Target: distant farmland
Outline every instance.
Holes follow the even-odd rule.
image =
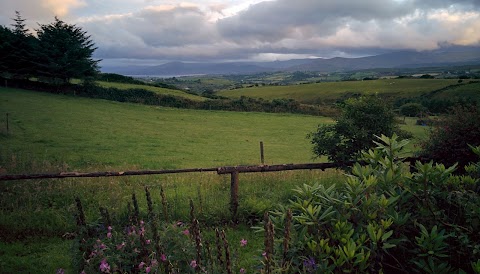
[[[393,97],[413,97],[459,83],[457,79],[382,79],[380,80],[356,81],[327,82],[286,86],[265,86],[245,88],[230,90],[225,90],[218,93],[219,95],[234,98],[242,96],[257,98],[261,98],[269,100],[280,98],[294,99],[302,103],[313,104],[331,103],[356,94],[377,94]]]

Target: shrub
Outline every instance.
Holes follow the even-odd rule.
[[[271,219],[276,229],[276,235],[287,229],[285,220],[292,211],[292,223],[288,224],[290,243],[286,246],[279,238],[275,251],[276,269],[291,273],[473,273],[480,265],[480,236],[477,231],[480,227],[480,199],[478,191],[479,180],[468,176],[452,176],[455,166],[448,168],[441,164],[425,163],[416,162],[414,172],[410,172],[408,164],[401,162],[403,149],[408,142],[399,140],[396,136],[389,138],[382,136],[375,149],[363,153],[363,161],[369,164],[362,166],[356,163],[344,182],[328,187],[321,184],[306,185],[295,190],[296,196],[289,204],[271,212]],[[280,264],[281,258],[286,255],[286,264]],[[478,164],[473,170],[479,171]],[[480,155],[480,146],[476,150]]]
[[[347,100],[335,124],[331,125],[319,125],[316,132],[310,133],[308,137],[313,145],[313,151],[314,155],[319,156],[326,155],[330,161],[339,162],[346,162],[358,158],[361,150],[370,148],[374,145],[372,141],[373,136],[382,134],[391,135],[395,132],[400,133],[405,137],[405,133],[400,130],[396,124],[395,116],[391,107],[380,98],[376,96],[352,98]]]
[[[417,103],[409,103],[402,105],[399,110],[400,110],[400,114],[405,116],[412,117],[417,117],[421,115],[421,113],[425,111],[426,109],[421,104]]]
[[[447,165],[452,165],[457,162],[461,167],[476,160],[476,156],[469,147],[469,145],[476,146],[480,145],[480,111],[478,107],[473,107],[458,107],[454,108],[453,112],[437,123],[434,129],[430,132],[429,137],[422,145],[423,149],[422,156],[430,158],[437,162],[443,163]]]

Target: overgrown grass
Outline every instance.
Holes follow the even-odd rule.
[[[452,85],[457,83],[457,79],[379,79],[381,80],[357,81],[326,82],[311,84],[280,86],[269,86],[255,87],[221,91],[218,95],[234,98],[242,96],[267,99],[270,100],[281,98],[293,99],[303,103],[314,104],[330,103],[355,94],[373,94],[377,93],[382,96],[401,97],[413,97]]]

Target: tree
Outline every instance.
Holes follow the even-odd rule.
[[[12,31],[6,27],[2,26],[0,26],[0,74],[3,74],[8,73],[10,69],[9,69],[12,58],[11,57],[13,50],[12,43],[13,37],[14,35]]]
[[[313,145],[313,152],[318,157],[323,155],[328,156],[329,161],[340,162],[345,162],[357,159],[361,151],[373,147],[374,143],[371,141],[375,135],[379,136],[382,134],[390,136],[395,132],[400,135],[405,137],[405,133],[399,130],[395,121],[395,116],[391,106],[386,103],[382,99],[377,96],[367,96],[369,97],[352,98],[347,100],[340,115],[337,119],[335,124],[329,125],[322,124],[318,126],[317,131],[308,135]]]
[[[85,79],[96,75],[98,71],[98,67],[97,63],[101,60],[95,60],[91,58],[96,48],[89,35],[79,27],[68,24],[55,17],[55,21],[47,25],[40,25],[40,29],[37,30],[38,42],[38,47],[36,48],[37,56],[36,62],[38,66],[37,74],[48,78],[59,79],[63,82],[67,82],[73,78]]]
[[[0,28],[0,71],[4,73],[8,73],[9,77],[18,78],[28,78],[33,73],[34,69],[33,70],[34,65],[32,61],[33,51],[33,47],[37,39],[30,34],[29,34],[25,24],[26,20],[21,17],[20,13],[16,10],[16,17],[12,19],[15,23],[11,25],[13,29],[2,26]]]

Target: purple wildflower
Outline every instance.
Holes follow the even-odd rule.
[[[183,234],[188,236],[190,233],[188,229],[186,229],[182,232]]]
[[[151,271],[151,267],[149,265],[148,268],[147,266],[145,270],[147,274],[148,273]]]
[[[242,274],[247,272],[246,271],[244,268],[241,268],[240,270],[240,274],[241,272]]]
[[[161,254],[160,258],[164,263],[167,259],[167,258],[165,254]]]
[[[242,239],[240,242],[241,247],[243,247],[247,245],[248,241],[246,239]]]
[[[110,265],[108,264],[106,259],[104,258],[101,262],[99,268],[101,272],[105,273],[109,273],[110,271]]]
[[[110,232],[107,233],[107,238],[111,239],[110,238],[112,237],[112,233]]]
[[[151,240],[149,239],[148,240],[147,238],[146,243],[148,246],[151,242]]]
[[[56,271],[56,274],[64,274],[64,269],[60,268]]]
[[[196,260],[192,260],[190,263],[190,265],[192,268],[196,268],[197,267],[197,263]]]
[[[139,269],[142,269],[145,265],[146,264],[142,261],[138,266]]]
[[[315,260],[313,257],[309,257],[308,259],[303,262],[304,267],[308,270],[310,271],[308,272],[315,270],[317,267]]]

